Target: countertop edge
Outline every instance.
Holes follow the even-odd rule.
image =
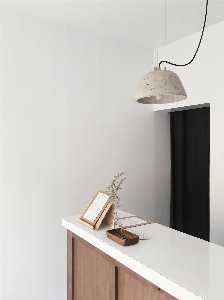
[[[204,300],[204,299],[194,294],[188,290],[172,281],[160,274],[138,262],[129,256],[119,250],[114,248],[100,239],[90,234],[86,231],[72,223],[62,218],[62,226],[74,233],[105,253],[127,267],[131,270],[162,289],[171,295],[181,300]]]

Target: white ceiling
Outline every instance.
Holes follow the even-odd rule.
[[[50,1],[38,1],[34,0],[24,1],[1,1],[2,8],[11,9],[24,13],[33,15],[59,23],[63,26],[70,26],[76,28],[91,30],[108,37],[114,39],[133,45],[143,47],[152,50],[165,44],[165,0],[158,0],[154,1],[150,0],[140,0],[136,1],[128,0],[100,0],[96,1],[92,0],[72,1],[64,0]],[[206,0],[166,0],[166,42],[167,44],[198,31],[202,30],[204,20]],[[209,0],[207,21],[206,26],[207,27],[224,20],[224,0]]]

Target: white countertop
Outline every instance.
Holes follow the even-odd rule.
[[[98,231],[94,231],[77,222],[76,220],[77,216],[73,216],[62,219],[62,224],[65,228],[71,231],[138,274],[180,300],[220,300],[224,299],[224,247],[219,246],[191,236],[161,225],[156,223],[149,224],[139,227],[140,230],[151,235],[151,240],[140,240],[138,244],[126,247],[122,246],[107,238],[105,231],[109,229],[106,225],[102,224]],[[130,216],[130,214],[119,211],[119,217]]]

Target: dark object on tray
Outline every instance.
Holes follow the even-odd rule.
[[[106,231],[106,233],[107,237],[118,243],[123,246],[128,246],[136,244],[139,242],[139,236],[137,235],[120,228],[116,228],[118,229],[114,229]]]

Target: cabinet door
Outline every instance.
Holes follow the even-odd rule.
[[[96,248],[74,235],[72,232],[68,231],[68,281],[68,293],[67,300],[177,300],[176,298],[170,295],[145,279],[109,257]]]
[[[177,300],[176,298],[170,295],[164,291],[160,289],[151,283],[147,281],[138,275],[136,274],[130,275],[130,273],[126,271],[122,268],[118,268],[118,300],[173,300]]]
[[[96,248],[91,248],[85,243],[79,240],[74,239],[73,256],[73,290],[74,300],[115,300],[115,266],[110,262],[106,259],[100,255]]]

